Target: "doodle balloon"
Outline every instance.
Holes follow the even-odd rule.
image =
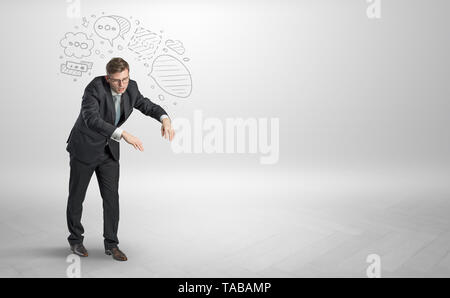
[[[118,16],[104,16],[97,19],[94,25],[94,31],[100,38],[105,39],[109,41],[111,46],[113,46],[113,41],[119,36],[123,38],[125,34],[129,31],[131,26],[130,22],[126,19],[122,17]]]

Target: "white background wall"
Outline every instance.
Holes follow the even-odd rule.
[[[187,63],[193,78],[192,96],[173,105],[169,99],[164,103],[170,116],[192,119],[195,110],[201,110],[205,118],[279,118],[279,162],[273,165],[260,165],[258,154],[174,154],[168,142],[160,137],[160,124],[136,111],[122,127],[142,139],[146,150],[140,153],[125,143],[121,143],[121,181],[148,174],[169,173],[163,182],[147,181],[153,188],[164,185],[163,194],[183,185],[219,185],[223,182],[214,173],[241,174],[243,181],[233,181],[229,197],[247,200],[240,190],[253,177],[265,177],[294,200],[302,191],[295,187],[309,179],[319,179],[309,189],[318,193],[331,191],[332,187],[362,188],[361,179],[372,185],[372,190],[387,191],[387,186],[403,185],[407,194],[418,188],[426,194],[446,187],[449,170],[449,68],[448,1],[382,1],[381,19],[368,19],[366,11],[369,4],[365,0],[277,1],[82,1],[80,16],[119,15],[139,20],[142,26],[154,31],[163,30],[166,38],[182,41],[191,60]],[[69,160],[65,142],[79,112],[83,89],[93,77],[104,73],[104,66],[111,56],[118,56],[117,51],[103,59],[95,55],[89,58],[94,64],[91,76],[84,76],[76,81],[60,73],[63,51],[59,43],[66,32],[75,32],[82,19],[67,16],[68,3],[64,1],[2,1],[1,6],[1,96],[0,121],[2,146],[0,157],[2,210],[46,200],[60,204],[62,217],[68,188]],[[146,69],[129,53],[124,53],[131,66],[131,75],[138,83],[143,94],[161,105]],[[192,173],[202,174],[202,181],[188,180]],[[139,184],[125,184],[136,191],[147,186]],[[263,178],[254,178],[256,189]],[[48,193],[58,193],[58,197],[47,198]],[[99,195],[96,187],[91,194]]]

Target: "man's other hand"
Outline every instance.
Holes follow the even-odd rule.
[[[134,148],[140,150],[140,151],[144,151],[143,145],[141,141],[136,137],[130,134],[125,131],[123,131],[122,136],[125,141],[130,144],[134,146]]]
[[[163,137],[170,140],[168,141],[172,141],[175,135],[175,131],[173,129],[171,125],[171,121],[169,118],[165,118],[162,120],[161,133],[162,137]]]

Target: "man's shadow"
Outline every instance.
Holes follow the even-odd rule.
[[[66,246],[60,245],[62,246],[55,246],[51,247],[47,246],[38,247],[40,246],[26,247],[18,247],[3,249],[2,252],[3,255],[8,256],[8,259],[15,259],[18,261],[22,260],[23,261],[37,259],[53,259],[57,260],[66,259],[70,255],[74,254],[70,249],[68,245]],[[88,250],[89,256],[87,257],[79,257],[85,259],[108,259],[112,257],[105,255],[104,249],[98,247],[94,247]]]

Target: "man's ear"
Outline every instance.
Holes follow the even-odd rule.
[[[109,81],[108,76],[106,74],[105,77],[106,81],[110,82]]]

